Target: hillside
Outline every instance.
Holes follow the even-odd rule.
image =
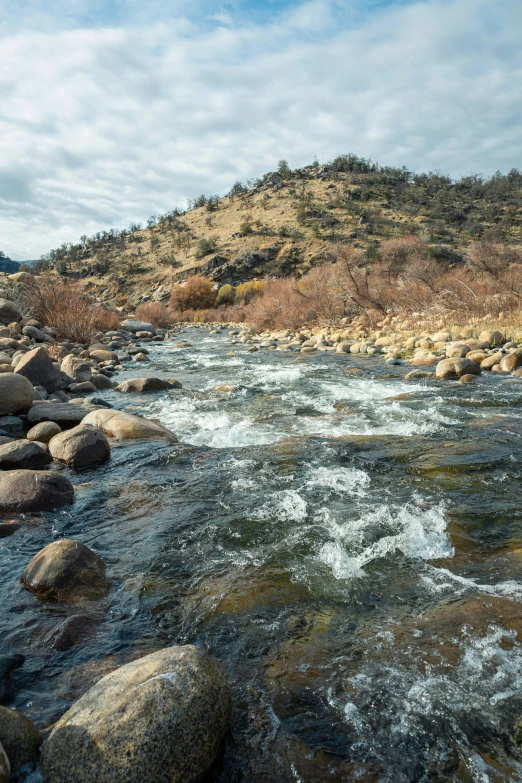
[[[522,246],[522,174],[516,170],[486,179],[474,175],[455,181],[438,173],[416,174],[405,169],[385,168],[354,156],[341,156],[328,165],[315,164],[291,172],[283,160],[278,169],[245,186],[237,182],[226,197],[202,196],[191,203],[186,211],[177,210],[149,219],[147,227],[133,225],[123,231],[111,230],[49,252],[47,262],[61,273],[81,280],[100,297],[121,305],[134,305],[144,298],[165,299],[174,284],[197,272],[219,283],[236,283],[265,276],[302,275],[315,266],[331,259],[339,242],[347,242],[362,249],[370,261],[382,240],[414,234],[421,236],[428,245],[431,256],[452,265],[462,262],[470,242],[487,238],[514,246]]]

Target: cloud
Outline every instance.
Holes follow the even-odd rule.
[[[112,226],[120,226],[181,205],[199,193],[224,193],[234,183],[270,171],[283,156],[295,167],[350,151],[392,165],[443,170],[455,175],[473,172],[487,174],[521,165],[522,55],[518,42],[521,17],[519,0],[430,0],[389,4],[328,2],[320,0],[294,5],[261,22],[247,16],[245,6],[223,3],[194,19],[179,15],[138,24],[130,11],[145,6],[128,1],[111,3],[113,23],[101,28],[101,3],[92,4],[100,13],[96,23],[82,17],[83,3],[69,3],[65,22],[55,15],[53,31],[43,3],[33,1],[34,18],[41,20],[40,32],[26,27],[14,34],[7,22],[3,29],[0,132],[0,249],[15,258],[36,257],[63,242]],[[122,6],[128,13],[128,24],[120,24]]]

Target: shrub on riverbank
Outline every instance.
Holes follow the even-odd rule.
[[[172,322],[172,314],[168,307],[158,302],[147,302],[142,304],[137,308],[136,313],[137,318],[147,323],[151,323],[157,328],[168,328]]]

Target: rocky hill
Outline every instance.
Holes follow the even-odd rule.
[[[433,256],[452,265],[461,263],[470,242],[489,238],[517,246],[522,244],[522,173],[516,170],[486,179],[474,175],[455,181],[438,173],[419,174],[403,169],[384,167],[348,154],[326,165],[314,164],[292,172],[282,160],[278,169],[245,186],[237,182],[226,196],[200,196],[184,211],[178,209],[149,219],[146,227],[136,224],[124,230],[110,230],[51,251],[46,261],[59,272],[79,279],[99,297],[121,305],[134,305],[144,299],[166,299],[174,283],[198,272],[220,283],[235,283],[266,276],[301,275],[318,264],[333,259],[338,242],[349,242],[363,249],[370,260],[382,240],[412,234],[422,235]]]
[[[14,261],[8,257],[0,250],[0,272],[10,274],[15,273],[19,271],[21,266],[19,262]]]

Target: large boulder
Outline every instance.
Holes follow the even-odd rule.
[[[0,415],[22,412],[31,406],[35,395],[35,391],[31,382],[25,376],[14,373],[0,373]]]
[[[115,385],[113,381],[105,375],[101,374],[93,374],[91,381],[93,383],[97,390],[112,389]]]
[[[71,353],[62,360],[60,369],[63,375],[68,381],[83,382],[87,382],[91,380],[92,374],[92,368],[89,363]]]
[[[0,323],[5,325],[15,322],[22,321],[23,315],[16,304],[4,298],[0,298]]]
[[[201,781],[211,766],[229,722],[231,710],[230,690],[215,660],[205,650],[189,645],[164,649],[132,662],[105,676],[80,698],[57,723],[42,749],[41,766],[46,783],[179,783],[195,783]]]
[[[90,425],[82,424],[71,429],[61,433],[52,438],[49,443],[49,450],[53,458],[65,463],[72,467],[83,467],[100,463],[109,459],[111,451],[106,435],[99,429]]]
[[[53,363],[47,351],[41,346],[30,351],[23,356],[17,364],[15,368],[15,373],[23,376],[29,379],[34,386],[43,386],[49,394],[61,388],[62,382],[62,377],[60,371]]]
[[[25,588],[41,597],[68,600],[88,600],[101,598],[107,593],[108,587],[105,571],[105,563],[97,554],[79,541],[63,539],[51,543],[35,555],[25,568],[20,579]]]
[[[0,741],[9,759],[12,775],[15,776],[27,768],[31,768],[35,764],[39,748],[42,743],[42,735],[36,726],[22,713],[16,710],[0,706]]]
[[[436,369],[436,379],[448,379],[459,378],[463,375],[468,374],[480,374],[481,371],[480,366],[477,362],[466,358],[448,358],[438,362]]]
[[[487,330],[482,332],[481,332],[478,339],[491,345],[499,345],[504,342],[504,338],[501,332],[496,330]]]
[[[168,380],[149,377],[144,378],[135,378],[126,380],[114,388],[115,391],[126,393],[142,393],[158,391],[177,388],[181,388],[181,383],[174,380]]]
[[[101,429],[108,436],[120,440],[145,439],[166,439],[173,443],[178,443],[178,438],[174,433],[161,425],[149,420],[124,412],[105,409],[99,409],[88,414],[83,420],[83,424],[90,424]]]
[[[153,324],[149,323],[136,319],[126,319],[120,323],[120,328],[135,333],[140,331],[144,331],[152,333],[154,335],[156,335],[156,330]]]
[[[48,452],[44,446],[36,442],[29,440],[19,439],[0,446],[0,469],[7,470],[21,468],[32,468],[36,469],[45,467],[51,460]]]
[[[74,503],[74,489],[67,477],[58,472],[29,470],[23,469],[0,473],[0,513],[49,511]]]

